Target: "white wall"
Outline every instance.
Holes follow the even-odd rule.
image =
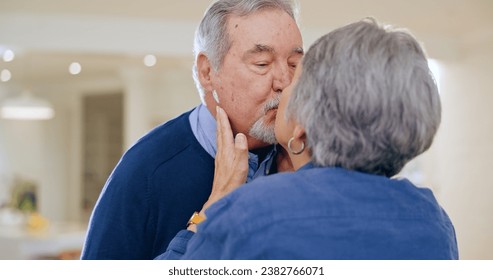
[[[428,169],[428,175],[439,188],[437,195],[443,206],[449,214],[456,228],[461,259],[493,259],[493,190],[493,181],[489,177],[493,164],[493,54],[478,47],[457,61],[443,63],[442,101],[443,105],[442,124],[432,150],[434,166]]]

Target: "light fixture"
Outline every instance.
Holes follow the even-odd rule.
[[[2,118],[8,119],[27,120],[45,120],[53,118],[55,113],[53,108],[51,104],[47,101],[39,98],[34,97],[29,91],[24,91],[20,96],[6,99],[2,104],[1,109],[1,114]]]
[[[69,65],[69,73],[73,75],[77,75],[81,73],[82,68],[80,63],[76,62],[74,62]]]
[[[15,57],[15,53],[12,50],[8,49],[3,53],[3,59],[5,62],[9,62],[13,61]]]
[[[4,82],[8,82],[10,80],[12,76],[11,72],[7,69],[3,69],[0,73],[0,81]]]
[[[155,55],[149,54],[144,57],[144,64],[148,67],[152,67],[156,65],[157,61],[157,59]]]

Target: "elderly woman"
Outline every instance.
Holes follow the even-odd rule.
[[[458,259],[458,253],[454,226],[429,189],[419,188],[408,180],[392,178],[403,168],[406,163],[429,148],[440,123],[441,107],[436,85],[430,73],[423,50],[411,35],[403,31],[393,31],[380,27],[373,20],[364,20],[338,29],[322,37],[310,48],[295,75],[293,85],[282,96],[276,121],[276,138],[289,154],[295,172],[278,174],[258,179],[237,189],[209,207],[211,203],[237,184],[245,172],[236,173],[237,177],[216,181],[210,201],[204,206],[208,210],[191,220],[193,224],[207,217],[198,227],[195,234],[191,231],[180,231],[162,258],[180,257],[184,259]],[[224,110],[218,109],[218,136],[226,166],[221,167],[221,161],[216,158],[217,175],[223,170],[242,170],[245,146],[243,136],[233,140]],[[194,224],[188,228],[194,230]]]

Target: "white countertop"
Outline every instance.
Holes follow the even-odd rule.
[[[86,225],[73,223],[50,223],[47,227],[41,230],[30,230],[23,226],[12,226],[0,225],[0,259],[7,260],[21,260],[51,258],[57,258],[61,253],[70,251],[74,252],[81,251],[86,233]]]

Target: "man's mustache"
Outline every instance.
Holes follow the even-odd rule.
[[[270,100],[265,104],[263,110],[265,115],[269,110],[273,109],[277,109],[279,105],[280,101],[280,95],[279,93],[276,97]]]

